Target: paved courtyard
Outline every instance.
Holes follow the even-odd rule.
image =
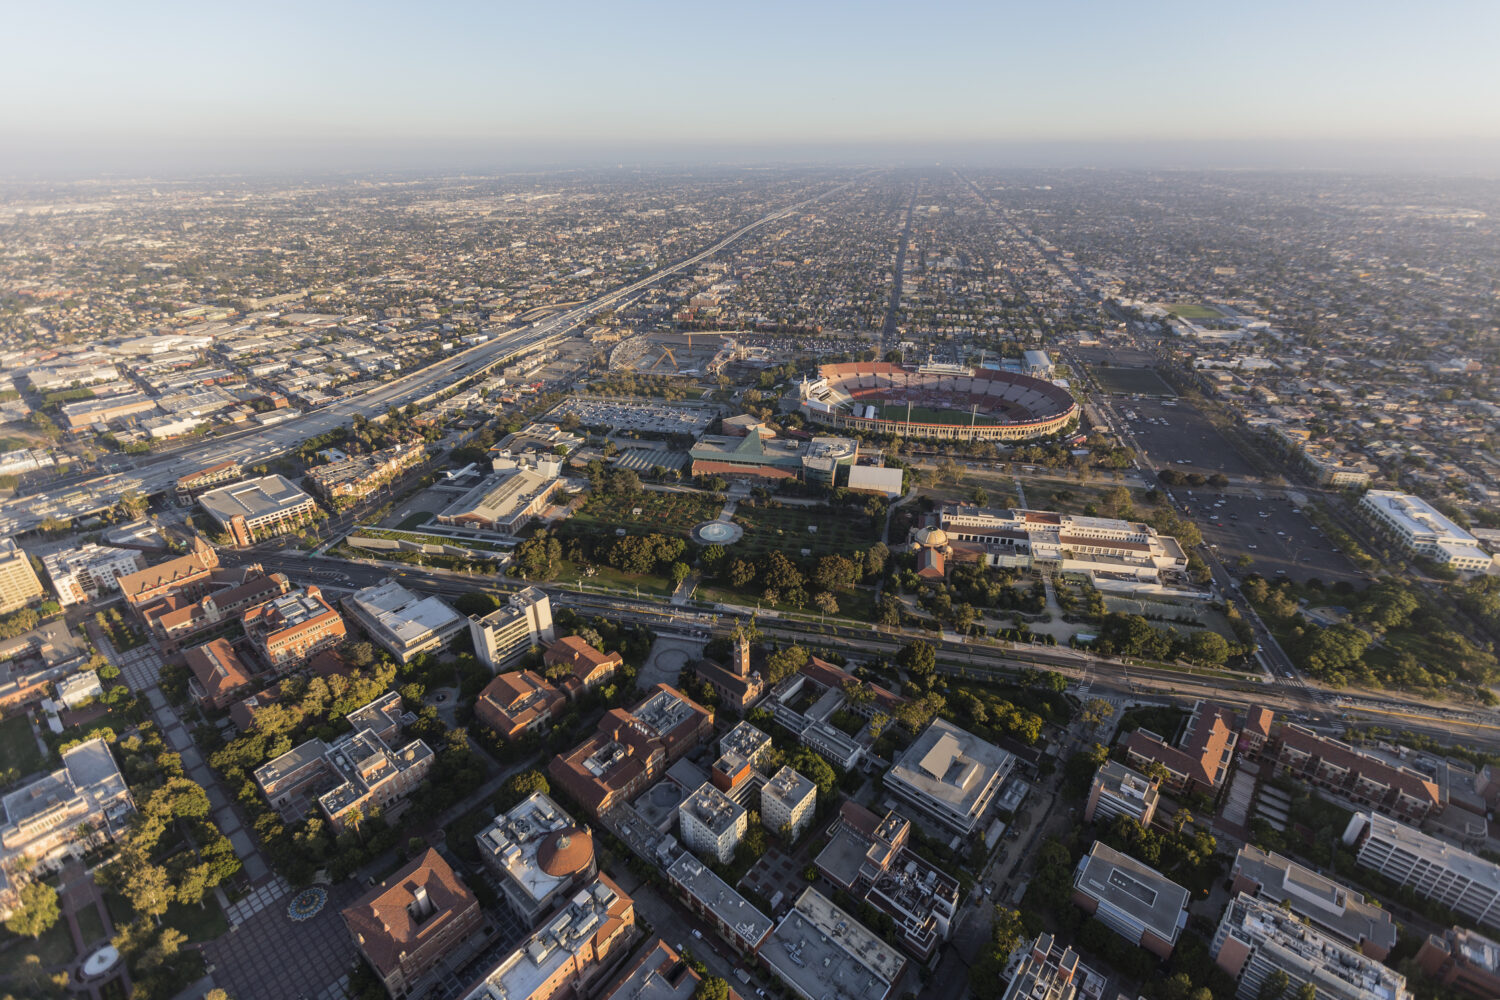
[[[361,895],[364,885],[353,881],[329,887],[327,903],[315,917],[298,923],[287,915],[286,894],[253,913],[226,935],[203,946],[215,984],[239,1000],[292,1000],[302,997],[312,1000],[343,996],[339,980],[347,976],[358,956],[339,913]]]

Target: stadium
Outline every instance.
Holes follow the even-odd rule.
[[[972,369],[954,365],[929,365],[913,370],[887,362],[858,362],[821,366],[818,378],[800,385],[800,410],[809,421],[846,429],[913,439],[948,440],[1024,440],[1052,435],[1066,429],[1078,419],[1079,409],[1068,390],[1049,381],[1011,372]]]

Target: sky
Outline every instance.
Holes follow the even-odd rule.
[[[0,71],[0,172],[60,172],[494,167],[575,161],[958,159],[1024,163],[1173,165],[1174,161],[1256,166],[1421,165],[1473,170],[1500,163],[1500,2],[1223,2],[938,0],[934,2],[616,2],[526,3],[444,0],[425,2],[91,2],[6,4],[6,52]]]

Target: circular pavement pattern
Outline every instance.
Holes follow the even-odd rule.
[[[735,543],[743,537],[744,532],[741,526],[729,521],[714,520],[700,524],[694,528],[692,534],[695,540],[701,543],[727,545]]]

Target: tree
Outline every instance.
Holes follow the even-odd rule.
[[[729,986],[726,980],[720,977],[707,977],[700,980],[692,995],[694,1000],[728,1000],[730,992]]]
[[[670,575],[675,585],[681,585],[691,572],[690,568],[685,562],[678,561],[672,563],[670,569]]]
[[[1170,770],[1160,761],[1152,760],[1147,762],[1140,769],[1145,776],[1159,783],[1167,783],[1170,779]]]
[[[805,746],[800,746],[786,757],[786,764],[811,781],[817,786],[819,796],[825,800],[832,794],[838,781],[838,776],[831,765],[819,754]]]
[[[1101,726],[1114,714],[1114,706],[1108,701],[1102,698],[1091,698],[1083,706],[1080,715],[1081,720],[1091,726]]]
[[[20,904],[5,921],[4,925],[8,931],[19,936],[29,936],[36,938],[54,926],[59,918],[60,910],[57,891],[43,882],[31,882],[20,889]]]
[[[936,655],[933,647],[925,641],[917,641],[903,646],[898,652],[896,658],[898,664],[915,677],[930,678],[935,672]]]
[[[1310,982],[1304,982],[1296,991],[1293,995],[1294,1000],[1317,1000],[1317,991],[1315,985]]]
[[[1256,995],[1256,1000],[1281,1000],[1289,983],[1288,975],[1283,971],[1278,969],[1270,974],[1263,982]]]
[[[1189,659],[1208,665],[1222,665],[1228,658],[1230,651],[1229,643],[1217,633],[1209,630],[1202,630],[1190,634],[1186,644],[1186,652]]]
[[[550,786],[544,774],[539,770],[534,768],[515,774],[504,784],[504,795],[510,800],[517,803],[538,792],[545,794],[550,793]]]
[[[803,647],[795,644],[769,655],[766,663],[768,684],[774,685],[800,670],[810,659],[810,653]]]

